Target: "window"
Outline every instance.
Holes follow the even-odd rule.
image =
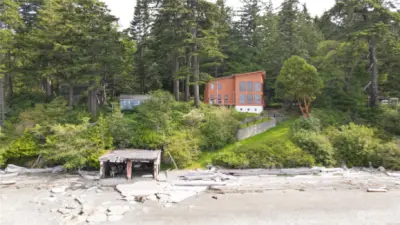
[[[245,92],[246,90],[246,83],[244,82],[240,82],[239,85],[239,91],[241,92]]]
[[[219,104],[223,103],[221,101],[222,98],[220,94],[218,96],[218,104]]]
[[[247,95],[247,103],[249,104],[253,104],[253,95]]]
[[[245,95],[244,94],[240,94],[239,97],[240,97],[239,102],[241,104],[245,104]]]
[[[228,95],[225,95],[224,98],[224,103],[227,104],[228,102]]]
[[[222,88],[222,84],[220,83],[218,83],[218,90],[221,90]]]
[[[254,95],[254,103],[257,104],[261,104],[261,96],[259,95]]]
[[[247,92],[252,92],[253,90],[253,82],[247,82]]]
[[[210,103],[213,104],[214,100],[214,95],[212,93],[210,96]]]
[[[255,82],[255,90],[253,91],[257,92],[261,92],[261,83],[259,82]]]
[[[214,90],[214,84],[212,82],[210,85],[210,89],[213,90]]]

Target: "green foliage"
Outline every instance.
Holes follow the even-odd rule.
[[[303,117],[298,119],[293,123],[292,128],[292,133],[296,133],[302,130],[308,131],[315,132],[317,133],[321,131],[321,124],[320,120],[316,117],[304,118]]]
[[[19,138],[11,142],[8,148],[7,147],[5,151],[3,154],[4,159],[8,161],[9,160],[19,160],[24,158],[28,158],[38,156],[40,147],[38,142],[35,138],[29,131],[25,131],[23,135]]]
[[[186,130],[181,131],[174,131],[172,135],[168,138],[166,146],[166,153],[171,155],[179,168],[184,168],[192,163],[197,159],[199,152],[199,138],[194,137],[192,133]]]
[[[312,156],[306,153],[297,147],[291,142],[277,140],[276,142],[260,143],[256,143],[248,145],[237,145],[232,151],[220,154],[215,157],[213,163],[217,165],[225,166],[235,168],[273,168],[310,166],[314,166],[314,160]]]
[[[384,130],[394,135],[400,136],[400,107],[395,108],[386,107],[384,113],[379,116],[380,118],[380,120]]]
[[[307,152],[315,158],[315,163],[326,166],[332,166],[336,165],[335,157],[335,153],[330,141],[327,137],[322,134],[317,133],[309,130],[301,130],[293,134],[292,139],[293,141],[298,147]]]
[[[208,150],[215,150],[235,141],[236,137],[236,131],[238,126],[238,122],[232,117],[232,111],[224,108],[216,108],[209,111],[205,112],[205,121],[201,127],[201,132],[203,136],[202,139],[202,148]]]
[[[377,167],[381,166],[395,170],[399,170],[400,168],[400,146],[394,141],[386,143],[380,143],[376,148],[374,153],[371,157],[371,161],[372,161],[374,166]]]
[[[368,166],[369,161],[369,157],[374,151],[377,145],[377,141],[374,137],[374,130],[365,126],[361,125],[357,125],[353,123],[348,124],[350,125],[344,125],[339,128],[339,130],[331,130],[328,132],[328,136],[331,140],[332,144],[335,149],[338,162],[344,161],[348,166]]]
[[[339,110],[331,109],[319,109],[319,108],[313,110],[311,118],[318,118],[321,124],[322,129],[326,128],[330,126],[338,126],[342,125],[347,124],[351,121],[351,116],[349,112],[344,112]]]
[[[91,167],[95,168],[98,167],[98,159],[105,151],[107,149],[111,148],[112,139],[108,132],[107,124],[101,116],[96,124],[90,124],[88,118],[84,119],[81,124],[76,125],[72,124],[58,124],[51,126],[51,135],[46,136],[46,142],[41,151],[43,158],[49,162],[47,163],[62,164],[66,168],[70,169],[74,168]]]
[[[302,58],[298,56],[293,56],[285,61],[277,80],[277,88],[281,88],[282,93],[281,97],[291,100],[298,99],[303,100],[303,97],[306,97],[310,101],[314,99],[320,92],[323,87],[323,81],[319,76],[315,67],[309,64]]]

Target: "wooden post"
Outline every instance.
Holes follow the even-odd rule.
[[[127,179],[132,179],[132,161],[128,160],[127,162],[127,166],[126,170],[127,174]]]
[[[102,161],[100,161],[100,178],[104,178],[105,176],[105,169],[104,162]]]
[[[153,168],[153,178],[157,180],[158,176],[158,169],[159,163],[158,165],[157,161],[154,161]]]

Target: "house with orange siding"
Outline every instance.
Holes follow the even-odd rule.
[[[263,94],[263,85],[266,75],[264,71],[258,71],[254,72],[251,72],[239,74],[235,74],[230,76],[217,78],[208,82],[205,88],[204,93],[204,102],[207,104],[211,104],[229,106],[235,107],[236,111],[242,112],[261,113],[264,107]]]

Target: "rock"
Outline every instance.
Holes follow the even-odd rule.
[[[87,215],[91,214],[93,211],[94,210],[93,207],[92,207],[88,205],[82,205],[81,213]]]
[[[115,206],[110,206],[107,211],[107,215],[122,215],[126,213],[128,210],[129,212],[129,206],[113,205]]]
[[[156,195],[151,195],[146,198],[146,199],[152,201],[157,201],[157,199],[158,199]]]
[[[121,195],[126,197],[128,196],[141,197],[145,197],[151,195],[161,192],[167,187],[167,183],[158,183],[155,181],[141,181],[131,184],[120,184],[116,186],[116,188],[121,194]]]
[[[389,191],[385,188],[367,188],[367,192],[386,192]]]
[[[378,170],[381,172],[385,172],[386,171],[384,167],[382,166],[381,166],[377,168],[379,169]]]
[[[65,208],[59,208],[57,211],[62,214],[65,215],[70,213],[70,210],[69,210]]]
[[[16,183],[16,181],[14,180],[5,180],[7,181],[3,181],[2,180],[1,185],[11,185]]]
[[[66,191],[67,187],[65,186],[61,186],[63,187],[56,187],[51,189],[51,192],[54,193],[62,193]]]
[[[108,216],[108,221],[111,222],[115,222],[121,220],[123,217],[123,215],[112,215]]]
[[[88,217],[87,217],[86,221],[90,223],[94,223],[95,224],[107,221],[107,215],[103,213],[96,213],[94,214],[93,214]]]
[[[213,199],[217,200],[219,198],[216,196],[212,196]]]
[[[49,210],[51,211],[49,212],[52,212],[53,213],[58,211],[58,209],[54,208]]]
[[[164,203],[163,206],[165,208],[171,207],[173,205],[170,203]],[[144,210],[146,209],[144,209],[142,210],[145,212],[148,212]]]
[[[86,221],[86,217],[84,216],[73,216],[70,223],[67,224],[82,224]]]
[[[77,207],[73,205],[66,205],[65,208],[68,209],[74,209]]]
[[[104,192],[100,189],[96,189],[96,193],[101,193]]]
[[[84,200],[80,197],[76,197],[73,199],[81,205],[84,204]]]

